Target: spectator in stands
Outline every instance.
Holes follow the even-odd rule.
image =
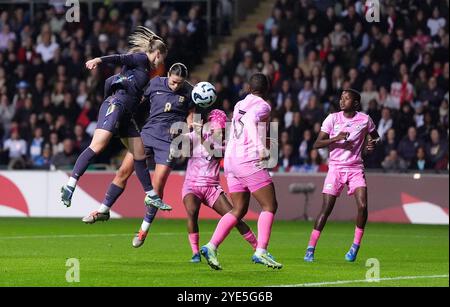
[[[35,165],[37,160],[41,159],[44,145],[43,131],[41,127],[37,127],[34,131],[34,136],[28,146],[29,150],[28,149],[29,157],[30,159],[32,164]]]
[[[317,96],[313,95],[309,99],[308,103],[306,107],[303,111],[303,116],[305,120],[310,126],[314,126],[314,124],[321,121],[324,116],[323,110],[319,104]]]
[[[326,166],[323,165],[322,159],[318,151],[319,150],[314,149],[310,151],[309,156],[306,160],[300,167],[296,169],[297,172],[306,173],[313,173],[322,172],[326,171]]]
[[[52,41],[52,39],[50,29],[47,29],[42,32],[41,33],[41,39],[42,41],[38,44],[36,48],[36,52],[40,54],[44,63],[47,63],[53,59],[56,51],[59,47],[59,46],[56,42]]]
[[[282,110],[281,110],[284,115],[283,121],[284,125],[284,128],[287,129],[291,126],[293,122],[294,112],[296,111],[294,103],[291,97],[287,97],[284,102],[284,104]]]
[[[443,99],[440,106],[439,111],[439,124],[443,127],[447,128],[447,130],[449,126],[448,125],[449,113],[448,111],[449,107],[449,103],[447,99]]]
[[[0,96],[0,124],[4,130],[5,131],[9,131],[10,129],[10,125],[15,113],[15,107],[14,105],[9,103],[8,96],[4,94]],[[0,142],[2,142],[2,140],[0,137]]]
[[[74,137],[75,141],[74,146],[74,150],[79,153],[83,152],[90,144],[90,139],[81,125],[76,125],[74,129]]]
[[[291,168],[294,166],[299,164],[299,162],[297,158],[294,154],[294,152],[292,144],[288,143],[284,144],[282,150],[281,155],[278,162],[279,166],[278,171],[283,172],[290,172]]]
[[[11,133],[11,137],[5,141],[3,146],[3,150],[8,151],[9,162],[8,169],[23,169],[26,167],[26,163],[27,145],[25,140],[20,137],[18,129],[14,129]]]
[[[393,120],[391,117],[391,113],[390,109],[385,107],[382,111],[381,114],[381,118],[379,122],[377,131],[380,136],[381,140],[383,141],[386,135],[387,131],[388,131],[392,128],[393,124]]]
[[[405,171],[408,167],[408,162],[407,162],[400,157],[399,158],[398,154],[396,150],[391,150],[388,155],[384,160],[382,163],[382,166],[385,171],[392,172],[400,172]]]
[[[377,153],[367,159],[371,167],[378,167],[391,150],[397,148],[396,138],[403,139],[411,125],[417,129],[417,139],[431,145],[430,135],[433,129],[439,129],[442,141],[448,139],[449,41],[447,3],[440,3],[439,9],[435,9],[436,1],[411,0],[393,5],[381,4],[381,23],[367,24],[364,19],[364,10],[360,1],[303,1],[279,0],[274,8],[272,17],[266,23],[266,28],[256,25],[254,33],[237,41],[234,50],[223,49],[209,79],[219,91],[219,102],[230,116],[234,105],[246,95],[248,74],[261,70],[271,78],[272,91],[270,99],[274,110],[271,120],[290,126],[283,135],[294,147],[294,155],[301,148],[306,148],[301,159],[306,160],[311,155],[311,148],[305,147],[304,136],[307,130],[314,135],[327,113],[338,111],[337,104],[340,91],[348,87],[362,88],[362,112],[370,114],[381,131],[387,134]],[[27,12],[13,4],[5,4],[0,22],[0,138],[9,138],[12,129],[18,129],[22,138],[30,145],[38,127],[42,127],[44,140],[54,139],[49,149],[54,155],[63,150],[59,139],[74,138],[75,124],[80,137],[82,129],[90,136],[95,126],[98,109],[103,100],[103,87],[105,78],[121,70],[114,67],[106,67],[90,72],[84,69],[84,61],[97,55],[126,52],[128,34],[138,25],[145,24],[165,38],[171,48],[166,65],[181,61],[192,67],[205,57],[208,31],[200,14],[205,13],[197,3],[190,6],[173,2],[152,10],[150,16],[146,7],[135,2],[125,5],[97,6],[94,18],[90,20],[85,13],[81,23],[67,23],[60,11],[37,6],[35,13],[37,23],[30,23]],[[295,108],[282,111],[286,96],[292,97]],[[418,7],[417,12],[407,18],[401,10]],[[312,95],[316,97],[313,108],[307,107]],[[227,5],[234,2],[226,0],[219,2]],[[412,157],[416,157],[416,148],[412,148]],[[164,74],[165,67],[161,67],[159,73]]]
[[[432,37],[437,35],[440,29],[445,27],[447,23],[446,19],[440,16],[440,12],[438,7],[434,7],[433,10],[432,15],[427,21],[427,26],[430,30],[430,34]]]
[[[65,139],[63,142],[63,151],[59,153],[55,154],[51,160],[51,166],[52,164],[55,168],[60,169],[71,168],[74,164],[76,162],[77,156],[74,150],[74,143],[72,139]]]
[[[0,52],[4,52],[7,48],[10,41],[14,41],[16,40],[16,36],[15,33],[10,31],[10,27],[8,24],[4,24],[2,27],[0,34]]]
[[[50,168],[52,155],[51,152],[51,148],[49,144],[45,144],[42,150],[42,154],[36,157],[32,162],[32,168],[35,169],[42,169],[47,170]]]
[[[398,155],[408,163],[415,157],[416,153],[418,147],[421,146],[421,143],[417,137],[417,133],[416,128],[413,126],[408,129],[407,137],[406,135],[400,142],[398,148]]]
[[[421,172],[422,172],[426,170],[432,169],[432,165],[431,164],[427,158],[425,148],[421,146],[417,148],[417,149],[415,158],[412,160],[409,169]]]
[[[59,153],[63,152],[64,148],[63,143],[59,141],[59,137],[57,132],[55,131],[54,131],[50,133],[49,140],[49,144],[51,147],[51,151],[53,155],[59,154]]]
[[[437,170],[444,170],[448,168],[448,140],[442,140],[439,131],[436,129],[432,129],[430,136],[430,142],[427,144],[426,149],[427,155],[429,158],[433,168]]]
[[[307,125],[303,120],[301,113],[297,111],[298,112],[294,112],[292,125],[288,128],[288,134],[290,137],[290,141],[293,145],[294,148],[299,148],[301,140],[303,136],[304,132],[307,128]]]
[[[257,68],[255,66],[253,59],[253,55],[251,51],[247,51],[244,55],[244,59],[243,61],[239,63],[238,67],[236,69],[236,74],[238,75],[245,80],[249,80],[252,75],[257,72]]]
[[[303,89],[299,92],[298,97],[298,103],[300,111],[303,111],[306,107],[307,106],[310,99],[314,94],[314,90],[313,90],[311,81],[310,80],[306,80],[304,84],[304,85]]]
[[[433,109],[437,109],[442,101],[443,97],[444,97],[444,93],[442,89],[438,87],[438,85],[437,81],[435,77],[433,77],[429,79],[428,83],[428,87],[423,90],[419,98],[419,100],[425,104],[425,105],[430,107]]]
[[[313,147],[313,140],[311,130],[308,129],[304,131],[302,140],[298,149],[299,154],[300,162],[304,163],[308,158],[309,154]]]
[[[397,115],[395,122],[399,135],[406,135],[409,128],[411,127],[415,127],[416,122],[415,124],[414,116],[415,112],[412,108],[411,104],[408,103],[403,105],[400,111]]]

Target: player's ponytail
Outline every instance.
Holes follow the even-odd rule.
[[[188,77],[189,73],[187,67],[182,63],[176,63],[172,65],[169,70],[169,76],[171,75],[175,75],[185,79]]]
[[[145,52],[152,53],[158,50],[161,52],[159,53],[166,55],[168,51],[167,45],[166,45],[161,37],[157,36],[154,32],[147,28],[142,26],[138,26],[134,32],[130,35],[129,42],[130,49],[129,50],[130,53],[139,52]]]

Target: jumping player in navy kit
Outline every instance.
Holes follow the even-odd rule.
[[[68,182],[61,190],[61,200],[65,206],[70,207],[73,194],[78,180],[84,173],[91,162],[106,148],[115,133],[124,138],[129,151],[133,157],[134,168],[146,194],[145,203],[149,206],[154,206],[166,210],[171,210],[170,206],[165,205],[153,189],[148,171],[143,143],[136,126],[132,120],[132,116],[136,111],[141,99],[144,90],[149,81],[149,72],[163,63],[167,53],[167,48],[164,42],[150,30],[144,27],[140,27],[129,37],[130,48],[129,53],[120,55],[111,55],[93,59],[85,63],[86,67],[91,70],[102,64],[119,64],[123,66],[122,71],[107,83],[108,96],[100,108],[97,127],[90,145],[78,158]]]
[[[191,122],[195,107],[191,99],[192,86],[185,80],[188,76],[188,70],[184,64],[180,63],[176,63],[170,69],[167,78],[157,77],[151,80],[144,94],[144,104],[150,104],[150,114],[141,132],[141,135],[147,154],[153,156],[156,166],[152,181],[156,192],[162,199],[164,195],[164,188],[173,166],[174,159],[171,154],[171,144],[175,133],[171,129],[173,124],[180,123]],[[101,206],[98,211],[93,212],[82,220],[86,223],[92,224],[98,221],[107,221],[110,217],[110,209],[124,191],[128,179],[132,174],[134,170],[133,160],[131,155],[127,153],[122,164],[108,190]],[[158,210],[156,207],[148,207],[146,215],[142,224],[138,235],[133,239],[133,246],[138,247],[142,246],[148,233],[151,224]]]

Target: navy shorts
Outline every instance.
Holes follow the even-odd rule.
[[[125,110],[124,106],[114,97],[110,97],[102,103],[99,112],[97,124],[96,128],[108,131],[121,138],[133,138],[140,137],[140,131],[138,126],[136,122],[131,114]]]
[[[175,160],[171,154],[171,143],[166,141],[155,138],[148,134],[144,131],[141,135],[145,148],[146,153],[148,157],[152,158],[156,164],[164,165],[173,168]]]

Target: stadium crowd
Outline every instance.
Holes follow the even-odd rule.
[[[383,1],[380,22],[367,23],[363,1],[342,0],[338,1],[278,0],[271,17],[255,29],[255,35],[238,40],[234,50],[225,50],[212,68],[208,81],[214,83],[218,92],[218,105],[230,115],[236,102],[246,94],[246,81],[255,71],[261,71],[272,78],[272,91],[270,101],[273,106],[272,121],[279,121],[279,172],[316,172],[326,170],[327,150],[313,150],[312,146],[326,114],[337,111],[340,90],[352,87],[362,93],[362,110],[371,115],[382,138],[381,143],[376,152],[365,160],[368,168],[382,168],[388,171],[403,171],[448,170],[448,92],[449,64],[448,1],[422,0]],[[88,73],[83,62],[90,57],[125,52],[127,36],[136,25],[143,24],[155,30],[168,42],[170,51],[166,64],[181,61],[192,67],[199,63],[206,52],[205,26],[199,6],[194,5],[182,16],[168,5],[150,15],[140,8],[127,5],[109,8],[101,6],[92,20],[84,20],[80,23],[65,23],[64,13],[51,6],[37,13],[32,23],[27,11],[20,7],[0,12],[0,163],[11,168],[38,168],[61,167],[73,164],[79,152],[88,146],[95,124],[98,107],[103,100],[103,82],[115,69],[107,67]],[[101,156],[97,162],[111,164],[121,148],[117,140],[110,150]]]
[[[313,143],[321,128],[321,124],[328,113],[338,111],[339,96],[342,89],[352,88],[361,92],[362,99],[361,103],[362,111],[368,113],[374,121],[381,136],[381,144],[375,153],[365,159],[366,167],[398,172],[410,170],[418,171],[433,170],[439,171],[448,170],[449,35],[448,30],[448,1],[426,0],[382,1],[381,22],[366,22],[366,8],[362,1],[343,0],[339,1],[278,0],[269,19],[258,26],[258,32],[237,42],[234,51],[224,50],[210,73],[209,81],[215,83],[225,110],[231,115],[233,104],[245,95],[245,80],[256,71],[261,71],[271,77],[273,89],[271,97],[272,109],[272,121],[278,121],[280,129],[279,164],[276,170],[284,172],[314,172],[327,170],[327,150],[312,150]]]
[[[112,8],[99,4],[92,19],[88,19],[89,14],[85,10],[80,13],[81,22],[66,22],[66,11],[64,6],[48,5],[38,7],[32,21],[29,10],[20,5],[6,6],[0,10],[0,166],[16,169],[30,168],[39,169],[70,167],[75,163],[78,154],[88,146],[95,127],[99,106],[103,102],[104,80],[121,68],[104,66],[90,73],[83,65],[87,59],[117,53],[126,53],[127,37],[137,25],[144,25],[159,34],[168,45],[170,51],[166,59],[166,66],[180,61],[191,67],[199,63],[203,55],[207,52],[206,24],[202,16],[202,6],[194,4],[184,10],[185,5],[180,4],[181,10],[175,6],[162,5],[157,9],[150,11],[143,8],[143,3],[117,3]],[[112,146],[95,163],[109,165],[123,148],[118,140],[114,140]],[[152,73],[156,75],[165,74],[165,66]],[[186,15],[181,16],[182,10]]]

